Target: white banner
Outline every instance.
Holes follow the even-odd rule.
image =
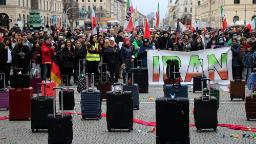
[[[164,50],[159,51],[157,50],[149,50],[147,54],[149,84],[164,84],[163,80],[166,75],[166,61],[172,59],[177,59],[180,63],[180,71],[182,79],[182,82],[192,83],[193,77],[197,76],[202,74],[202,70],[201,59],[203,60],[203,68],[204,74],[212,80],[218,82],[222,82],[226,83],[228,81],[232,79],[232,53],[229,46],[224,48],[214,49],[209,49],[197,51],[189,52],[170,51]]]

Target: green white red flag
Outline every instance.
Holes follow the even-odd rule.
[[[132,14],[134,11],[134,9],[132,5],[130,0],[127,0],[127,12],[124,25],[124,30],[128,32],[134,31],[133,30],[134,26],[133,23]]]
[[[159,28],[159,21],[160,17],[159,10],[159,3],[158,1],[158,6],[156,14],[156,28]]]

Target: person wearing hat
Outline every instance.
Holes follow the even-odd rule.
[[[158,39],[156,47],[158,50],[171,50],[173,47],[173,42],[169,36],[169,33],[166,31],[164,31],[163,34],[163,36]]]
[[[110,80],[114,83],[118,82],[119,75],[118,70],[119,72],[119,68],[118,66],[120,59],[120,50],[117,46],[115,42],[115,38],[113,37],[112,36],[109,40],[109,47],[105,49],[104,54],[103,54],[105,59],[103,60],[107,63],[108,67],[108,71],[110,72]]]
[[[139,51],[139,59],[142,61],[141,66],[142,67],[147,67],[147,54],[148,50],[152,50],[153,49],[151,43],[150,45],[150,40],[146,38],[143,40],[143,45],[141,47]]]

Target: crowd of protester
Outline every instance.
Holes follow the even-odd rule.
[[[40,69],[41,78],[44,80],[49,79],[52,60],[56,61],[60,68],[61,75],[67,75],[69,84],[71,85],[70,80],[73,75],[74,79],[74,84],[78,81],[79,72],[82,69],[89,73],[95,73],[96,77],[100,76],[99,66],[106,62],[111,82],[117,82],[119,78],[124,77],[127,72],[130,68],[139,66],[147,67],[147,51],[153,49],[158,50],[181,51],[187,52],[208,49],[212,49],[226,47],[231,47],[232,55],[232,60],[233,74],[239,66],[241,70],[240,75],[244,80],[255,65],[256,59],[256,34],[246,29],[234,28],[224,32],[215,29],[198,31],[188,31],[178,34],[176,32],[159,30],[151,33],[151,38],[143,38],[143,32],[135,30],[129,33],[117,28],[108,30],[107,32],[100,32],[93,34],[89,31],[82,31],[80,28],[60,30],[45,28],[47,29],[39,31],[35,30],[26,30],[22,31],[15,25],[11,30],[7,31],[0,36],[0,73],[5,73],[7,86],[12,68],[22,68],[22,73],[29,73],[31,69],[31,60],[35,62],[34,66]]]

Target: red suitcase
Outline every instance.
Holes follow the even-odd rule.
[[[14,89],[16,88],[10,88],[9,93],[10,94],[9,101],[9,120],[30,120],[31,114],[31,99],[33,95],[33,88],[31,87],[29,88],[20,88]]]
[[[56,86],[56,82],[54,81],[46,81],[46,89],[46,93],[45,95],[44,89],[44,85],[43,85],[45,82],[45,81],[42,81],[41,92],[42,92],[42,96],[56,96],[56,90],[54,89]]]

